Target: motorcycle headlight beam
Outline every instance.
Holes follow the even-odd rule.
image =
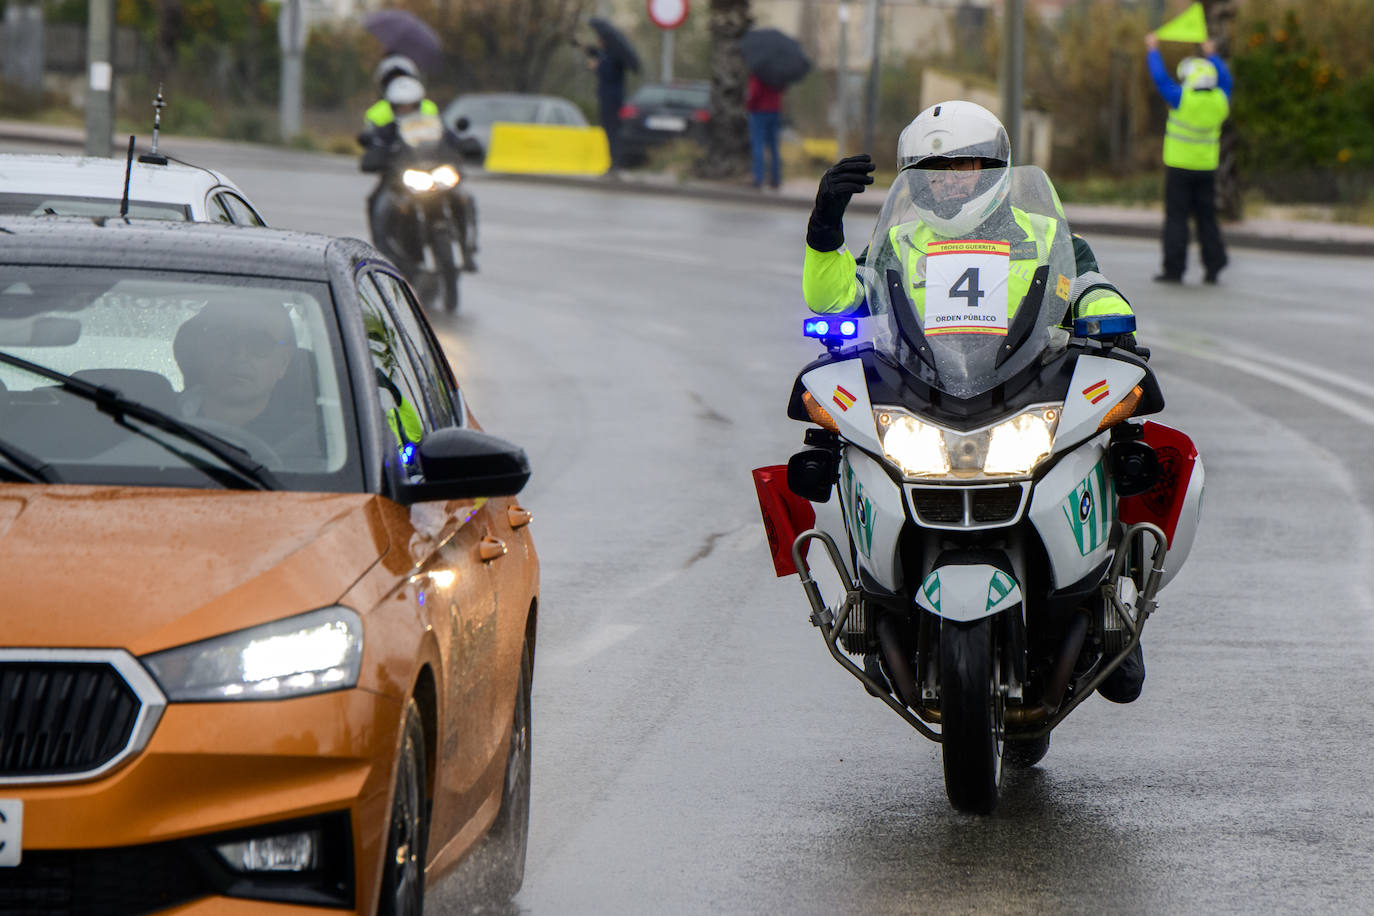
[[[950,472],[950,461],[941,430],[933,425],[923,423],[911,416],[890,411],[875,411],[882,445],[886,457],[900,468],[906,477],[927,477],[944,476]]]
[[[460,182],[460,176],[456,169],[449,165],[442,165],[429,172],[436,186],[445,189],[450,189]]]
[[[905,477],[962,481],[989,477],[1002,478],[1027,476],[1050,455],[1060,412],[1059,405],[1040,405],[986,428],[965,432],[947,429],[917,418],[898,408],[875,407],[874,415],[885,457],[900,469]]]
[[[425,192],[433,189],[436,183],[434,178],[429,171],[413,169],[406,169],[402,175],[402,182],[408,189],[418,192]]]

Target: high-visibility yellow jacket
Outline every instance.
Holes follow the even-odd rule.
[[[1185,83],[1182,89],[1179,106],[1169,111],[1163,146],[1163,162],[1169,167],[1198,171],[1212,171],[1219,167],[1221,127],[1229,114],[1229,102],[1224,92],[1217,88],[1197,89]]]
[[[803,271],[803,296],[812,312],[827,314],[845,314],[857,309],[863,300],[863,290],[856,276],[857,261],[845,247],[829,252],[821,252],[807,246]],[[1012,240],[1010,274],[1008,285],[1008,317],[1012,316],[1031,285],[1036,269],[1047,261],[1059,223],[1047,217],[1012,208],[1012,214],[1023,235],[1022,240]],[[1117,289],[1101,274],[1091,249],[1081,237],[1074,235],[1072,239],[1077,273],[1065,321],[1088,316],[1133,314],[1130,305]],[[888,250],[880,253],[867,252],[870,260],[887,257],[896,260],[905,249],[909,260],[902,272],[908,278],[910,299],[920,314],[924,314],[924,273],[922,259],[930,242],[942,240],[924,223],[914,221],[894,227],[890,232]]]
[[[365,121],[372,127],[382,127],[394,121],[396,117],[388,100],[382,99],[376,102],[367,109],[364,115]],[[439,112],[437,104],[427,98],[421,101],[420,110],[422,114],[438,116]]]

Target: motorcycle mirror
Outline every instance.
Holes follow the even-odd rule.
[[[786,476],[788,488],[797,495],[812,502],[823,503],[829,500],[832,487],[838,476],[838,457],[834,452],[819,448],[809,448],[795,454],[788,460]]]

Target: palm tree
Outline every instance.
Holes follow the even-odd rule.
[[[712,76],[711,117],[708,125],[706,151],[695,167],[698,175],[711,178],[730,178],[748,174],[750,169],[750,149],[747,117],[744,106],[748,75],[739,48],[739,40],[753,24],[750,0],[709,0],[709,28],[712,44]]]

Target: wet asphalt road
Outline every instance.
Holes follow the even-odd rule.
[[[1162,419],[1191,433],[1206,463],[1207,492],[1197,546],[1145,632],[1148,678],[1142,699],[1123,708],[1092,698],[1055,731],[1049,756],[1035,770],[1007,775],[1001,806],[987,819],[954,814],[945,801],[938,752],[829,660],[796,581],[773,578],[748,470],[796,451],[803,428],[783,415],[795,371],[816,353],[797,333],[804,211],[477,181],[482,227],[481,274],[464,278],[462,313],[435,324],[483,425],[527,448],[536,472],[521,501],[533,509],[544,580],[534,698],[534,789],[528,870],[518,912],[544,914],[737,913],[1345,913],[1366,911],[1374,889],[1374,791],[1369,780],[1374,652],[1374,473],[1374,406],[1366,313],[1374,260],[1235,251],[1221,285],[1155,286],[1158,246],[1135,240],[1092,238],[1102,266],[1132,297],[1169,405]],[[277,226],[365,236],[362,202],[370,183],[345,159],[207,145],[194,152],[232,175]],[[851,221],[852,242],[867,234],[871,217]]]

